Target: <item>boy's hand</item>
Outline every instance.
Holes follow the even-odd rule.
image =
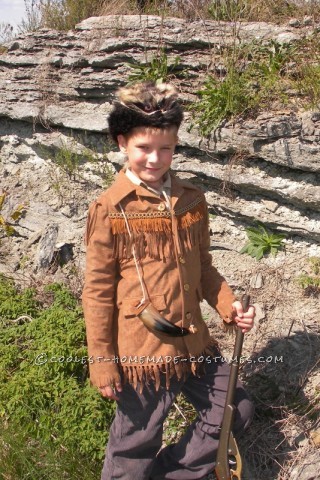
[[[114,387],[110,385],[109,385],[102,387],[99,388],[100,392],[102,396],[109,399],[118,401],[120,399],[119,398],[116,394],[116,392],[121,392],[122,390],[122,388],[121,383],[116,383]]]
[[[247,312],[243,312],[243,308],[241,303],[240,301],[236,301],[232,304],[234,315],[234,320],[237,324],[238,327],[241,328],[243,333],[247,333],[248,332],[252,329],[254,322],[255,313],[255,309],[251,304]]]

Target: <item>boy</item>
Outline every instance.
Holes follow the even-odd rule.
[[[117,401],[117,412],[111,428],[101,480],[120,479],[124,480],[199,479],[213,470],[228,383],[229,367],[218,360],[216,347],[201,316],[199,302],[204,298],[217,310],[226,325],[236,324],[245,332],[252,328],[254,313],[253,306],[245,314],[224,279],[213,266],[209,248],[208,215],[204,194],[190,183],[177,178],[169,171],[178,137],[178,130],[183,117],[175,89],[167,84],[142,83],[120,90],[109,119],[110,134],[127,156],[127,166],[118,175],[113,185],[90,206],[86,232],[87,262],[83,299],[90,359],[90,379],[104,397]],[[199,416],[180,441],[161,450],[163,422],[176,397],[181,391],[193,405]],[[235,433],[241,431],[251,420],[252,406],[239,382],[236,397]]]

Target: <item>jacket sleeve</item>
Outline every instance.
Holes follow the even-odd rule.
[[[92,384],[98,387],[112,384],[120,380],[118,365],[114,360],[115,353],[114,342],[115,333],[114,312],[116,269],[116,262],[113,256],[113,238],[107,213],[101,204],[97,201],[90,206],[87,222],[85,239],[86,247],[86,262],[85,281],[82,296],[82,302],[86,326],[89,361],[90,379]]]
[[[201,268],[201,284],[203,297],[206,299],[210,306],[215,309],[226,323],[232,323],[233,321],[232,304],[236,299],[231,289],[224,278],[212,264],[212,257],[209,251],[210,245],[209,222],[209,217],[206,202],[205,204],[205,215],[203,222],[200,250]]]

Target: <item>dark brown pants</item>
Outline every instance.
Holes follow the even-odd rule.
[[[218,433],[222,420],[229,375],[229,365],[213,359],[212,363],[206,364],[206,374],[202,377],[195,377],[191,373],[185,381],[179,381],[175,378],[171,379],[170,389],[166,390],[164,383],[165,377],[160,388],[156,393],[153,383],[144,387],[142,395],[127,384],[123,387],[117,409],[115,419],[111,428],[101,480],[165,480],[195,480],[200,478],[213,471],[218,444]],[[198,412],[198,417],[189,427],[178,443],[170,445],[160,450],[162,442],[163,423],[176,397],[181,391]],[[250,423],[253,413],[253,406],[239,381],[235,396],[235,403],[236,407],[234,429],[235,434],[241,433]]]

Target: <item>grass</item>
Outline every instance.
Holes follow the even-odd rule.
[[[60,480],[64,479],[69,480],[97,480],[101,471],[101,463],[85,457],[75,452],[71,452],[53,439],[45,442],[32,437],[27,433],[21,425],[19,428],[13,428],[0,422],[1,427],[0,440],[0,477],[4,480]]]
[[[114,403],[105,401],[98,392],[89,385],[87,369],[87,355],[85,341],[85,327],[79,300],[65,287],[59,284],[51,284],[44,288],[36,289],[32,288],[18,289],[10,279],[0,276],[0,379],[2,387],[0,391],[0,444],[0,477],[12,480],[32,479],[33,480],[89,479],[97,478],[103,457],[109,429],[114,413]]]

